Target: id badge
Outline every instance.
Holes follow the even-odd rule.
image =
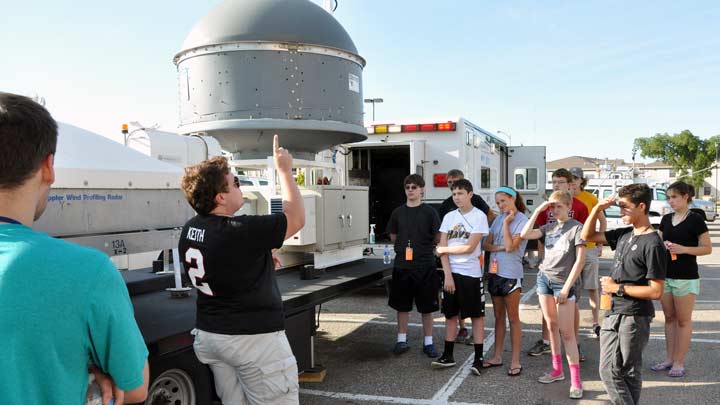
[[[413,248],[409,246],[405,248],[405,260],[408,261],[413,261]]]
[[[491,262],[490,267],[490,273],[495,274],[499,273],[498,272],[498,264],[497,259],[493,259]]]

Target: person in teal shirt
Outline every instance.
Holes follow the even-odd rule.
[[[84,404],[88,385],[88,362],[92,361],[98,368],[97,374],[110,379],[115,392],[105,388],[104,396],[131,403],[144,401],[147,395],[148,371],[147,358],[148,352],[134,318],[133,308],[123,279],[108,257],[96,250],[75,245],[35,231],[31,227],[45,209],[50,186],[55,178],[53,163],[57,138],[57,125],[45,108],[26,97],[0,92],[0,343],[0,404]]]

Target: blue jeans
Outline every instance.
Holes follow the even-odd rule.
[[[556,298],[563,288],[565,283],[559,283],[551,281],[548,276],[543,273],[544,272],[539,272],[537,278],[537,295],[552,295]],[[568,300],[575,300],[575,287],[573,286],[570,290],[567,297]]]

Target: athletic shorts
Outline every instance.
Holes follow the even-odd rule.
[[[596,247],[586,249],[586,259],[584,267],[579,278],[579,288],[586,290],[598,290],[600,286],[599,281],[599,263],[598,248]]]
[[[438,295],[441,285],[441,279],[434,263],[423,268],[417,269],[403,269],[394,267],[392,275],[388,305],[392,308],[400,312],[409,312],[413,309],[413,301],[419,313],[431,313],[439,310],[439,300]]]
[[[489,274],[487,282],[488,287],[488,291],[491,296],[506,296],[517,290],[521,290],[522,279],[508,278],[502,277],[496,274]]]
[[[700,285],[700,279],[678,279],[666,278],[664,286],[664,293],[668,293],[674,296],[680,297],[681,296],[685,296],[690,294],[699,295]]]
[[[443,290],[442,311],[446,318],[452,318],[459,315],[463,319],[470,318],[485,317],[485,299],[483,282],[482,278],[478,278],[452,273],[452,275],[455,285],[455,292],[451,294]]]
[[[564,284],[551,281],[543,272],[539,272],[537,278],[537,295],[552,295],[557,298],[558,294],[560,293],[564,285]],[[574,301],[576,298],[576,290],[574,285],[570,290],[566,299]]]

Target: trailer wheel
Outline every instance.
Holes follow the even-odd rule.
[[[156,376],[152,378],[145,405],[199,405],[210,404],[213,398],[211,374],[208,367],[198,362],[191,348],[178,354],[158,359],[151,364],[151,373]]]

